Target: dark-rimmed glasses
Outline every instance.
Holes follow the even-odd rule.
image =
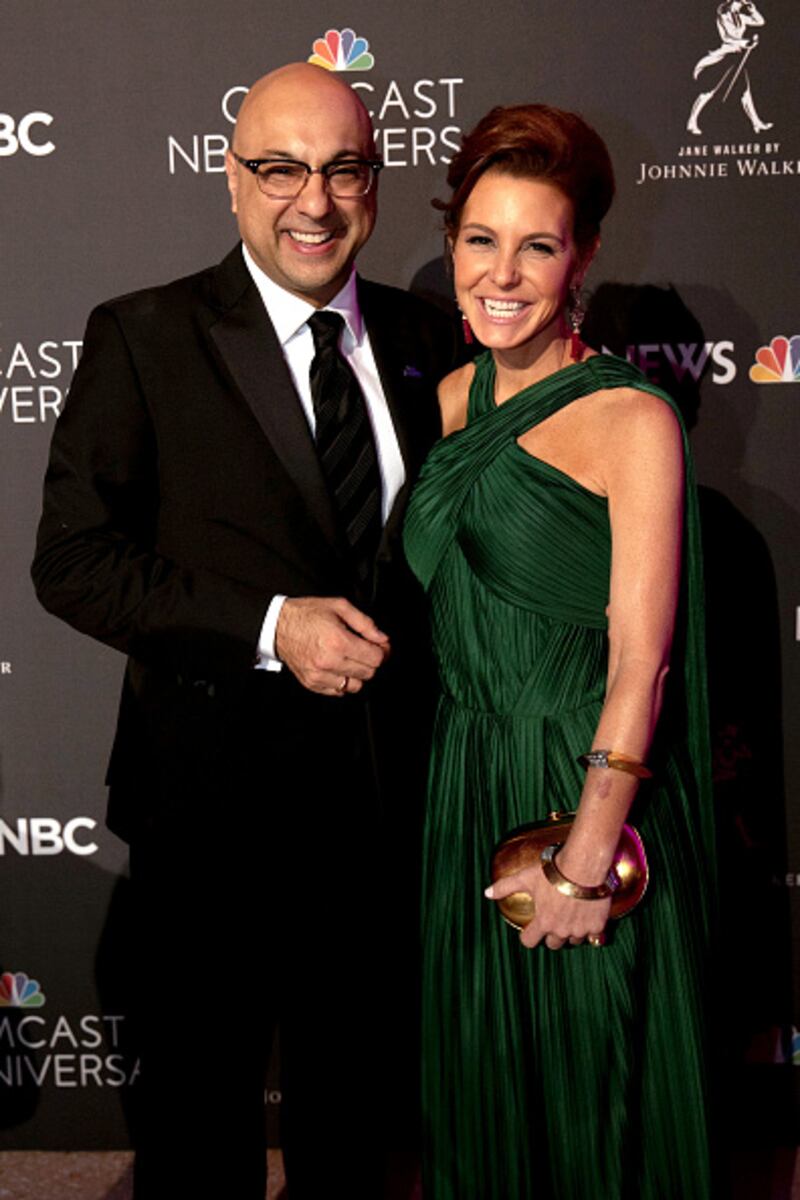
[[[246,159],[231,151],[235,160],[255,175],[260,191],[272,199],[294,199],[301,193],[311,175],[321,174],[327,192],[334,198],[361,198],[369,192],[378,173],[384,166],[383,160],[349,159],[335,160],[315,169],[301,161],[275,158],[255,159]]]

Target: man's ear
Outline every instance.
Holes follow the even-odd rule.
[[[238,175],[237,164],[230,150],[226,150],[225,167],[227,179],[227,183],[231,201],[231,212],[237,214],[237,201]]]

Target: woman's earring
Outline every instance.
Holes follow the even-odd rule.
[[[459,309],[461,320],[463,337],[466,344],[471,345],[474,341],[474,336],[470,325],[468,319],[463,312]]]
[[[571,328],[570,349],[572,361],[577,363],[583,356],[584,346],[580,337],[580,331],[585,314],[585,310],[579,288],[573,284],[569,291],[569,298],[567,308],[567,315]]]

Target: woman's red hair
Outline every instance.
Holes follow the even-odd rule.
[[[491,167],[513,176],[545,180],[560,189],[572,202],[574,210],[574,239],[579,250],[586,250],[598,236],[601,222],[610,207],[615,189],[613,170],[605,142],[578,114],[540,104],[495,107],[462,140],[461,148],[452,160],[447,178],[453,194],[448,202],[434,200],[433,204],[444,212],[445,226],[450,237],[457,233],[463,208],[478,179]]]

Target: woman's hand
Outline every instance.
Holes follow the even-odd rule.
[[[532,896],[536,915],[520,932],[520,940],[527,948],[535,948],[542,940],[549,949],[559,949],[566,944],[579,945],[589,937],[602,937],[610,910],[610,897],[597,900],[579,900],[564,895],[548,882],[543,873],[541,865],[537,864],[497,881],[484,894],[495,902],[521,890]]]

